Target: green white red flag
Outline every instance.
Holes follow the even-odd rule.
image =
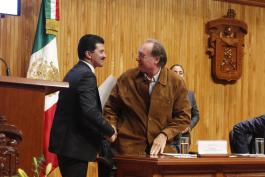
[[[54,81],[59,81],[59,71],[57,51],[56,36],[58,31],[59,13],[59,0],[43,0],[41,5],[35,38],[30,59],[29,68],[28,67],[27,78],[47,80]],[[43,153],[47,164],[48,163],[52,163],[55,168],[58,164],[56,156],[48,151],[49,139],[50,131],[55,111],[58,98],[58,93],[54,93],[45,97],[45,109],[44,122]]]

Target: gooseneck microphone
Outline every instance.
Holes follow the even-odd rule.
[[[10,69],[7,64],[5,60],[4,59],[0,57],[0,61],[1,61],[5,64],[6,70],[6,76],[10,76]]]

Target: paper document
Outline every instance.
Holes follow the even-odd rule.
[[[197,154],[185,154],[171,153],[162,153],[162,155],[172,156],[178,158],[197,158]]]
[[[232,154],[228,157],[263,157],[264,159],[265,155],[265,154],[234,154],[236,153]]]
[[[99,94],[101,102],[102,108],[103,109],[106,103],[113,88],[116,84],[117,80],[114,76],[110,75],[100,86],[98,89],[99,90]]]

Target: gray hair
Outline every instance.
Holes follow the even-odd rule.
[[[165,49],[162,43],[155,39],[148,39],[144,42],[147,43],[153,43],[153,48],[151,52],[151,55],[155,57],[159,57],[160,61],[159,60],[158,66],[162,67],[166,65],[167,61],[167,57]]]

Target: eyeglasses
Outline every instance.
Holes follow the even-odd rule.
[[[136,60],[144,60],[152,57],[153,56],[148,56],[140,54],[139,53],[137,58],[136,56]]]

